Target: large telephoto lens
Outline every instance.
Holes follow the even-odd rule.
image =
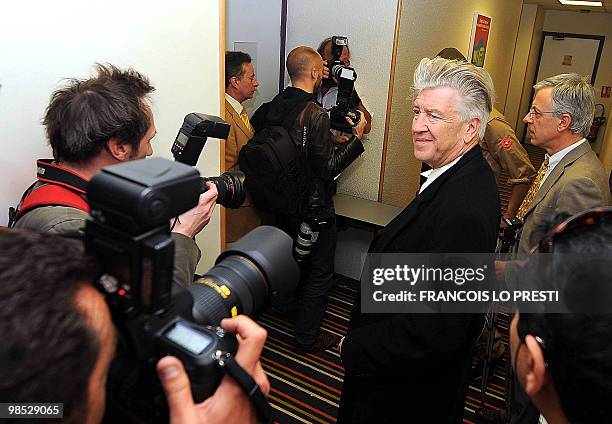
[[[292,255],[292,239],[283,231],[271,226],[260,226],[251,231],[218,257],[215,266],[188,288],[194,299],[193,316],[199,324],[218,325],[222,319],[240,314],[255,316],[263,312],[270,303],[286,301],[296,289],[300,278],[299,268]]]
[[[205,182],[209,181],[215,184],[218,192],[216,203],[227,208],[235,209],[240,207],[246,198],[246,192],[244,186],[245,174],[239,171],[229,171],[217,177],[202,177],[202,188],[201,192],[205,192],[207,190]]]

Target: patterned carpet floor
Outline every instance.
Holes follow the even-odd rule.
[[[274,410],[276,423],[282,424],[305,423],[335,423],[336,419],[343,378],[343,371],[337,351],[328,351],[318,354],[298,355],[293,349],[293,325],[281,317],[269,313],[263,315],[258,322],[268,330],[268,337],[261,360],[270,381],[271,389],[269,400]],[[322,329],[341,336],[346,332],[350,311],[357,292],[352,284],[341,282],[332,289]],[[507,352],[507,338],[508,315],[503,315],[499,326],[503,343],[506,347],[505,352],[497,363],[486,390],[484,404],[487,411],[501,411],[504,407]],[[464,424],[478,424],[488,422],[476,413],[481,401],[481,367],[477,367],[474,372],[465,407]]]

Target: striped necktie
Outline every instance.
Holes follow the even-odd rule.
[[[542,182],[544,176],[548,170],[549,161],[549,157],[547,156],[542,164],[534,181],[525,197],[522,202],[518,210],[516,217],[522,221],[524,220],[525,215],[537,193],[539,189]]]

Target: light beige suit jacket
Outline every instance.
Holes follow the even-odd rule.
[[[253,135],[253,129],[249,130],[238,113],[235,110],[227,100],[225,102],[225,120],[231,125],[230,132],[225,143],[225,171],[235,171],[240,170],[238,163],[238,155],[241,149]],[[259,225],[261,221],[259,215],[253,205],[249,195],[239,209],[226,209],[226,241],[229,243],[234,242]]]
[[[553,170],[539,189],[525,215],[523,228],[517,253],[530,253],[531,249],[537,244],[543,235],[541,227],[542,223],[552,218],[558,213],[566,213],[571,215],[595,207],[606,206],[610,205],[610,191],[603,166],[591,148],[589,143],[585,142],[567,154]]]

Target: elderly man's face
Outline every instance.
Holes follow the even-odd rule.
[[[246,100],[253,98],[259,84],[255,76],[255,72],[252,63],[242,63],[243,75],[241,79],[237,79],[237,86],[236,90],[237,100],[241,103]]]
[[[445,87],[423,89],[415,99],[413,108],[414,116],[412,124],[412,134],[414,146],[414,154],[417,159],[426,163],[434,168],[438,168],[452,161],[462,154],[466,145],[463,136],[467,124],[462,121],[457,109],[459,102],[459,94],[456,89]]]
[[[558,128],[560,120],[552,111],[552,87],[546,87],[537,91],[533,100],[530,110],[522,120],[528,124],[528,130],[530,138],[532,144],[545,149],[554,147],[554,142],[559,136]]]

